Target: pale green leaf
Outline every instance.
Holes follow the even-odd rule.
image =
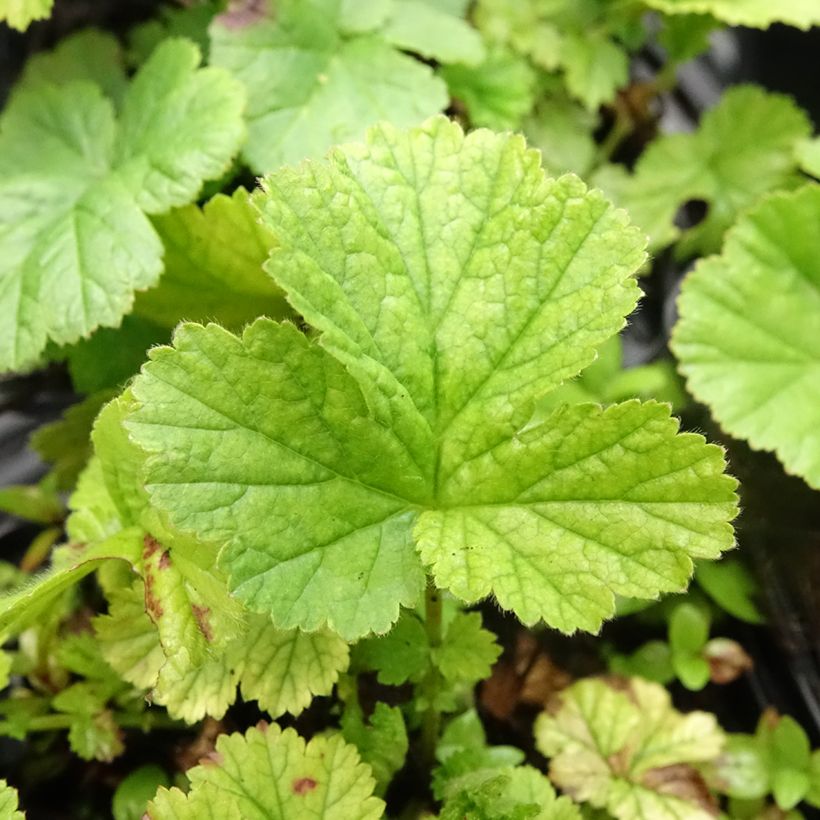
[[[186,204],[196,198],[204,180],[218,178],[226,171],[234,154],[244,135],[241,119],[245,100],[239,84],[222,69],[210,67],[197,70],[201,56],[198,48],[191,42],[181,39],[171,39],[159,46],[136,76],[124,98],[115,156],[118,172],[140,207],[148,213],[161,213]]]
[[[594,111],[603,103],[608,102],[614,98],[618,89],[627,85],[629,78],[629,59],[626,51],[608,37],[592,32],[585,32],[577,35],[565,37],[561,45],[561,62],[564,69],[566,86],[571,95],[582,102],[589,110]]]
[[[618,168],[605,168],[593,180],[629,211],[634,222],[651,235],[653,247],[663,247],[679,235],[673,221],[678,208],[689,200],[704,200],[708,207],[706,218],[685,234],[686,253],[719,251],[724,232],[736,221],[738,215],[770,191],[795,187],[799,182],[795,153],[797,146],[810,132],[809,120],[790,98],[751,86],[738,86],[726,92],[716,107],[706,113],[695,133],[664,136],[653,143],[640,159],[632,176]]]
[[[121,49],[117,39],[111,34],[94,29],[85,29],[62,40],[52,51],[37,53],[27,61],[21,78],[15,86],[13,93],[18,93],[22,89],[37,85],[62,85],[77,80],[89,81],[101,87],[105,94],[117,102],[122,98],[127,86]]]
[[[798,157],[802,170],[814,177],[820,178],[820,137],[815,139],[806,141],[798,146]]]
[[[8,785],[6,779],[0,779],[0,815],[7,820],[25,820],[25,814],[18,810],[18,798],[16,789]]]
[[[399,48],[442,63],[460,63],[471,66],[477,65],[484,57],[484,47],[480,34],[464,20],[425,0],[394,0],[392,12],[385,23],[382,34],[386,41]]]
[[[561,96],[549,96],[541,101],[535,111],[523,123],[523,131],[531,145],[541,151],[544,168],[550,175],[559,175],[571,171],[583,177],[590,171],[596,156],[597,147],[592,135],[597,126],[597,118],[577,103]]]
[[[162,245],[142,210],[163,211],[194,199],[204,179],[219,175],[235,152],[242,136],[242,88],[223,71],[211,68],[196,70],[198,51],[185,41],[169,41],[155,51],[126,92],[119,124],[112,105],[95,85],[81,79],[61,85],[31,84],[13,96],[0,121],[0,311],[8,318],[0,331],[0,369],[21,368],[35,364],[49,339],[61,344],[74,342],[100,326],[117,326],[133,304],[134,292],[154,285],[162,269]]]
[[[625,688],[611,686],[599,679],[584,679],[562,692],[554,709],[541,715],[535,723],[536,746],[550,758],[550,780],[578,800],[606,809],[619,820],[637,820],[648,817],[659,820],[705,820],[715,815],[712,807],[699,802],[706,789],[698,789],[699,775],[694,765],[715,759],[722,749],[724,738],[713,715],[701,712],[682,714],[673,709],[669,695],[662,686],[633,678]]]
[[[729,25],[768,28],[770,24],[779,22],[805,29],[820,24],[820,8],[814,0],[780,0],[776,4],[766,0],[645,0],[646,5],[668,14],[710,14]]]
[[[235,701],[238,671],[230,668],[224,655],[215,655],[197,666],[191,663],[187,653],[167,657],[160,670],[157,682],[151,694],[153,702],[165,707],[171,717],[193,724],[208,716],[221,720],[227,710]]]
[[[746,439],[755,448],[774,451],[789,472],[802,476],[811,486],[820,487],[820,336],[817,331],[820,302],[820,241],[816,227],[820,219],[820,186],[810,185],[795,193],[773,195],[740,220],[728,237],[723,255],[702,262],[686,280],[679,301],[680,318],[674,332],[672,344],[691,393],[708,405],[727,433]],[[722,332],[713,332],[718,321]]]
[[[417,129],[404,132],[380,125],[365,144],[269,177],[258,201],[278,243],[267,267],[298,312],[321,332],[321,348],[291,327],[260,319],[239,339],[216,327],[182,326],[173,349],[156,349],[134,388],[140,405],[129,424],[136,442],[150,454],[144,480],[154,503],[180,528],[225,544],[219,556],[232,590],[253,609],[270,614],[278,627],[314,630],[324,624],[348,638],[388,631],[402,605],[413,606],[419,597],[424,577],[411,535],[438,583],[469,602],[491,594],[529,623],[542,618],[563,630],[596,629],[614,607],[613,592],[646,597],[686,586],[693,557],[713,557],[732,545],[733,481],[723,475],[722,453],[691,434],[680,436],[667,408],[654,403],[564,409],[526,432],[536,400],[593,361],[595,348],[621,327],[637,296],[632,274],[643,261],[642,238],[604,199],[571,176],[549,181],[521,138],[478,131],[466,137],[456,125],[440,117]]]
[[[327,630],[309,633],[296,630],[282,631],[275,628],[265,616],[252,618],[248,636],[242,639],[238,662],[242,664],[240,689],[245,700],[256,700],[261,708],[275,718],[286,712],[296,715],[308,706],[313,696],[330,694],[339,674],[347,668],[349,655],[348,643]]]
[[[143,581],[138,580],[130,587],[117,591],[109,597],[108,613],[96,617],[93,622],[96,636],[103,656],[112,668],[125,680],[139,688],[150,689],[155,685],[165,658],[156,628],[146,613]]]
[[[191,205],[154,219],[154,225],[162,240],[165,250],[165,268],[158,286],[137,296],[134,308],[136,314],[172,328],[182,319],[194,321],[214,321],[231,328],[239,328],[261,314],[281,318],[289,313],[280,292],[261,268],[275,242],[269,229],[261,225],[244,189],[239,188],[230,196],[218,194],[201,208]]]
[[[535,73],[524,59],[505,49],[497,47],[489,51],[485,60],[478,65],[472,66],[457,64],[442,67],[438,73],[447,83],[451,96],[465,106],[471,125],[477,127],[486,127],[496,130],[519,130],[523,118],[532,109],[535,98]]]
[[[54,0],[0,0],[0,21],[4,21],[12,28],[22,31],[26,30],[32,21],[46,18],[50,16]]]
[[[276,724],[252,729],[245,734],[222,735],[218,738],[214,759],[187,771],[192,787],[186,796],[177,789],[161,789],[148,807],[147,816],[151,820],[214,820],[231,817],[241,817],[245,820],[292,820],[299,817],[321,820],[376,820],[382,816],[384,804],[372,795],[375,784],[369,768],[361,762],[354,747],[344,742],[340,736],[316,737],[307,743],[292,729],[281,730]]]
[[[255,172],[268,172],[285,163],[323,155],[332,145],[360,138],[368,126],[385,119],[399,126],[414,124],[447,106],[445,84],[433,75],[431,69],[392,47],[378,33],[342,38],[333,15],[319,5],[308,1],[285,3],[278,20],[264,19],[243,27],[230,25],[224,18],[217,18],[211,28],[212,63],[230,69],[245,86],[248,93],[248,141],[243,152],[246,160]]]

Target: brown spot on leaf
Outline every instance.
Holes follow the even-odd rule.
[[[149,534],[146,534],[143,539],[143,560],[147,560],[159,550],[162,549],[161,545],[154,537]]]
[[[214,639],[214,635],[209,620],[210,608],[191,604],[191,609],[200,631],[208,642],[212,643]]]
[[[270,725],[269,722],[261,718],[256,725],[257,730],[264,734],[268,731]]]
[[[217,751],[213,750],[199,760],[199,764],[206,767],[213,766],[220,766],[223,764],[224,760],[223,756]]]
[[[293,781],[292,788],[293,793],[300,796],[307,794],[314,790],[318,785],[315,779],[308,777],[301,777],[303,778],[298,778]]]
[[[171,565],[171,560],[170,555],[168,550],[165,550],[162,554],[159,560],[158,564],[159,568],[163,570],[168,569]]]
[[[215,18],[215,22],[231,30],[239,30],[250,26],[269,16],[269,0],[230,0],[226,11]]]
[[[675,764],[669,766],[651,769],[642,775],[639,782],[643,786],[660,794],[677,798],[696,805],[703,811],[712,816],[717,817],[719,813],[718,805],[715,797],[711,793],[701,774],[693,766],[686,764]]]

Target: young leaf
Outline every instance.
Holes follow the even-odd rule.
[[[375,784],[369,768],[361,762],[355,748],[338,736],[316,737],[306,744],[293,729],[282,730],[275,724],[250,729],[246,734],[221,735],[217,740],[215,753],[211,759],[187,772],[192,787],[186,795],[177,788],[160,790],[148,807],[146,816],[151,820],[199,820],[203,817],[241,817],[250,820],[290,820],[297,817],[310,817],[319,820],[376,820],[383,815],[384,803],[372,795]]]
[[[487,55],[485,60],[477,66],[457,64],[442,67],[438,73],[446,82],[452,96],[465,106],[471,125],[475,127],[486,127],[497,130],[519,130],[523,118],[532,109],[535,99],[535,84],[536,76],[527,61],[512,52],[502,48],[494,48]]]
[[[820,241],[815,227],[820,220],[820,185],[810,185],[794,193],[773,195],[743,217],[729,235],[722,256],[702,261],[684,283],[679,301],[680,318],[673,333],[672,346],[691,393],[708,405],[727,433],[746,439],[755,448],[774,451],[789,472],[802,476],[811,486],[820,488],[820,381],[817,362],[820,357],[820,335],[816,332],[820,308]],[[714,333],[715,323],[720,322],[721,334]]]
[[[400,685],[408,681],[419,682],[428,670],[430,661],[430,650],[428,638],[423,624],[414,614],[405,612],[388,634],[364,640],[356,646],[356,657],[365,667],[376,672],[378,681],[387,685]]]
[[[774,5],[768,0],[645,0],[646,5],[668,14],[709,14],[731,25],[761,28],[767,28],[773,23],[780,22],[804,29],[820,24],[820,10],[814,0],[782,0]]]
[[[0,309],[9,319],[0,331],[0,369],[21,368],[35,364],[49,339],[70,344],[99,326],[116,326],[132,304],[135,291],[155,284],[161,270],[162,245],[143,212],[159,213],[194,199],[203,181],[219,175],[233,156],[243,135],[241,116],[243,97],[241,87],[223,71],[211,68],[196,70],[200,55],[193,45],[180,40],[164,43],[137,75],[125,95],[118,124],[111,103],[94,84],[79,80],[60,86],[34,84],[14,95],[0,121],[0,243]]]
[[[279,242],[267,267],[298,312],[322,332],[321,343],[336,359],[289,326],[258,319],[239,339],[217,327],[182,326],[173,349],[157,349],[133,388],[140,405],[128,423],[135,441],[149,454],[144,481],[154,504],[168,512],[177,527],[226,543],[219,557],[235,593],[253,609],[270,613],[278,627],[313,630],[325,623],[348,639],[388,631],[402,605],[414,606],[423,588],[423,572],[413,541],[438,583],[469,603],[491,594],[528,624],[541,619],[562,630],[595,629],[613,612],[615,593],[649,598],[686,585],[694,557],[714,557],[730,546],[735,482],[723,474],[722,452],[693,434],[679,435],[667,408],[656,403],[561,407],[544,423],[525,430],[537,399],[591,362],[595,348],[621,327],[637,296],[632,274],[643,262],[642,239],[600,196],[572,177],[549,181],[520,138],[480,131],[467,136],[443,117],[415,130],[373,129],[366,144],[270,177],[259,203]]]
[[[151,764],[146,764],[132,771],[121,781],[117,787],[112,800],[111,809],[114,820],[141,820],[145,811],[145,807],[160,787],[169,787],[169,779],[167,773],[157,765]]]
[[[472,685],[489,676],[492,667],[502,651],[493,633],[483,628],[481,616],[478,612],[465,613],[459,612],[447,626],[441,645],[432,649],[432,660],[446,680],[452,682],[462,682]]]
[[[25,814],[18,810],[18,798],[16,789],[8,785],[6,779],[0,779],[0,815],[7,820],[25,820]]]
[[[717,758],[725,741],[713,715],[701,712],[680,714],[672,707],[669,695],[662,686],[634,678],[623,691],[597,679],[582,680],[560,694],[556,708],[539,716],[535,725],[536,745],[541,752],[550,757],[550,780],[576,799],[605,809],[619,820],[636,820],[647,817],[669,820],[708,820],[715,813],[700,774],[693,765]]]
[[[337,0],[288,0],[278,5],[276,21],[266,15],[249,23],[238,23],[230,12],[217,18],[211,26],[211,63],[230,69],[245,86],[248,94],[248,139],[243,156],[254,171],[264,173],[285,163],[323,155],[332,145],[360,138],[368,126],[385,119],[399,126],[414,124],[444,108],[448,102],[445,86],[428,67],[395,49],[378,32],[346,37],[340,29],[343,22]]]
[[[47,18],[51,12],[54,0],[0,0],[0,21],[4,21],[12,28],[22,31],[28,28],[29,24],[33,21]]]
[[[227,327],[239,329],[261,314],[282,319],[290,313],[279,290],[264,272],[262,266],[275,242],[271,231],[259,223],[256,212],[250,204],[247,191],[240,187],[230,196],[218,193],[201,208],[193,204],[154,219],[154,225],[165,247],[164,271],[157,287],[138,295],[134,307],[136,314],[171,329],[183,318],[192,321],[216,321]]]
[[[724,233],[735,221],[740,213],[770,191],[799,185],[795,155],[796,146],[812,131],[806,115],[789,97],[765,92],[756,86],[738,86],[726,92],[716,107],[706,112],[695,134],[676,134],[663,137],[652,143],[638,162],[633,177],[616,166],[604,168],[593,181],[614,197],[619,204],[628,209],[634,222],[651,235],[653,247],[661,247],[676,239],[678,232],[672,225],[677,209],[689,200],[704,200],[708,207],[706,217],[685,235],[685,253],[719,251]]]

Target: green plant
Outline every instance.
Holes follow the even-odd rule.
[[[789,99],[751,87],[729,90],[693,134],[651,138],[632,170],[626,149],[652,130],[655,107],[721,20],[764,26],[773,21],[751,0],[728,7],[719,0],[526,0],[282,1],[276,4],[207,2],[164,8],[129,32],[126,48],[111,34],[82,30],[29,60],[0,119],[0,303],[9,319],[0,331],[0,369],[63,367],[83,400],[33,436],[30,444],[51,467],[40,482],[0,490],[0,509],[43,527],[18,560],[0,563],[1,735],[24,740],[48,762],[73,756],[108,768],[114,818],[278,817],[375,818],[384,814],[482,820],[672,817],[755,816],[771,792],[780,810],[816,800],[814,759],[797,723],[766,716],[755,738],[724,734],[713,714],[677,712],[664,685],[678,680],[691,691],[738,676],[751,662],[737,642],[709,636],[715,609],[760,624],[755,582],[739,561],[714,563],[735,546],[736,480],[727,473],[726,452],[674,416],[691,406],[680,376],[727,431],[777,453],[786,467],[817,487],[816,300],[817,145],[805,114]],[[672,352],[628,366],[623,331],[642,296],[638,276],[652,276],[649,248],[679,262],[712,253],[684,281]],[[536,661],[516,666],[517,645],[546,633],[599,633],[615,616],[645,642],[595,641],[595,667],[622,675],[528,683]],[[541,716],[509,719],[506,738],[486,720],[493,684],[513,702],[526,687]],[[645,81],[630,80],[630,60],[649,42],[665,48],[666,63]],[[47,4],[0,2],[0,15],[19,28],[48,13]],[[125,757],[138,733],[180,754]],[[675,213],[693,199],[709,206],[703,222],[681,229]],[[820,18],[795,1],[776,18],[806,26]],[[0,815],[16,817],[17,792],[2,782]],[[25,799],[44,775],[29,769],[19,781]],[[77,797],[78,817],[109,811]],[[546,769],[529,753],[532,733]]]

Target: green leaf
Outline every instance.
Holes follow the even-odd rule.
[[[265,18],[245,26],[235,26],[229,17],[218,17],[211,28],[211,63],[230,69],[248,90],[248,139],[243,156],[254,171],[264,173],[286,163],[323,155],[332,145],[360,138],[368,127],[384,119],[398,126],[415,124],[448,105],[444,83],[433,75],[430,68],[396,50],[377,33],[344,38],[337,28],[337,15],[328,8],[330,0],[291,0],[282,4],[276,21]]]
[[[340,729],[345,740],[356,746],[363,761],[371,767],[377,784],[376,795],[383,795],[396,772],[400,770],[404,764],[409,746],[404,718],[400,709],[377,701],[374,711],[366,722],[359,704],[347,702],[340,723]]]
[[[560,408],[544,423],[524,431],[538,399],[593,360],[595,348],[621,327],[637,296],[632,273],[643,261],[642,240],[619,213],[574,177],[546,180],[536,152],[527,151],[521,138],[478,131],[466,137],[456,125],[440,117],[419,129],[402,132],[383,125],[371,132],[368,143],[269,177],[258,201],[279,242],[267,267],[296,310],[321,332],[321,348],[291,327],[260,319],[239,339],[216,327],[182,326],[171,349],[157,349],[133,388],[140,405],[128,425],[137,444],[150,454],[144,479],[154,505],[167,512],[176,527],[226,544],[219,555],[233,592],[254,610],[269,613],[278,627],[313,630],[325,624],[349,639],[389,630],[402,604],[411,608],[420,598],[424,575],[413,541],[438,583],[469,603],[491,594],[529,624],[541,619],[562,630],[595,629],[613,612],[615,593],[647,597],[686,586],[693,557],[713,557],[730,546],[735,482],[723,475],[722,452],[693,434],[679,435],[667,407],[652,403]]]
[[[153,820],[200,820],[203,816],[222,817],[241,817],[250,820],[290,820],[297,817],[314,817],[318,820],[376,820],[383,815],[384,803],[372,795],[374,784],[369,768],[361,762],[355,748],[338,736],[316,737],[306,744],[292,729],[281,730],[276,724],[251,729],[245,734],[222,735],[217,739],[215,756],[211,760],[188,771],[191,788],[187,795],[176,789],[161,789],[148,807],[147,817]]]
[[[85,29],[62,40],[52,51],[37,53],[27,61],[21,78],[15,86],[13,93],[17,93],[21,90],[39,85],[63,85],[78,80],[84,80],[98,85],[108,97],[118,103],[122,99],[127,87],[127,83],[120,44],[112,34],[94,29]]]
[[[715,807],[701,803],[706,790],[694,765],[715,759],[723,746],[724,738],[713,715],[701,712],[679,714],[672,706],[669,694],[662,686],[633,678],[622,691],[612,687],[602,680],[588,679],[580,681],[561,693],[555,711],[540,715],[535,724],[536,745],[543,754],[551,757],[549,775],[554,784],[572,794],[575,799],[606,809],[619,820],[636,820],[643,818],[702,820],[714,816]]]
[[[432,659],[445,679],[451,682],[463,682],[470,685],[489,677],[493,665],[503,651],[496,641],[496,636],[491,632],[483,628],[481,614],[477,612],[461,613],[456,614],[447,627],[440,646],[432,648]]]
[[[807,140],[798,146],[798,159],[802,170],[814,177],[820,178],[820,138],[816,138],[812,140]]]
[[[698,653],[702,651],[709,637],[710,623],[709,615],[702,608],[690,603],[683,603],[675,606],[669,621],[669,642],[673,651],[693,653]]]
[[[603,103],[608,102],[614,98],[618,89],[627,85],[629,80],[629,58],[624,49],[605,36],[591,32],[576,36],[565,37],[561,49],[561,61],[564,68],[566,86],[571,95],[582,102],[588,110],[595,111]]]
[[[405,612],[390,632],[385,635],[367,639],[358,644],[355,651],[359,663],[376,672],[378,681],[386,685],[400,685],[408,681],[419,682],[428,670],[430,661],[430,649],[425,627],[413,613]]]
[[[245,190],[239,187],[231,197],[220,193],[207,202],[203,208],[191,205],[154,219],[154,225],[165,247],[165,268],[158,286],[137,296],[134,308],[136,314],[171,329],[182,319],[196,321],[212,320],[230,328],[240,328],[261,314],[282,319],[290,313],[281,293],[261,268],[275,242],[271,231],[260,223]]]
[[[0,815],[8,820],[25,820],[25,814],[18,810],[18,797],[16,789],[8,785],[6,779],[0,779]]]
[[[535,99],[535,74],[526,60],[503,48],[493,48],[486,56],[486,60],[475,66],[456,64],[442,67],[438,73],[446,82],[452,97],[465,106],[471,125],[475,127],[486,127],[496,130],[519,130],[523,119],[532,109]]]
[[[51,13],[54,0],[0,0],[0,21],[4,21],[12,28],[23,31],[27,28],[32,21],[48,18]]]
[[[140,766],[131,772],[120,782],[115,791],[112,801],[112,812],[114,820],[141,820],[145,812],[146,805],[160,787],[166,787],[170,786],[168,774],[161,767],[151,764]]]
[[[429,0],[393,0],[393,9],[382,30],[382,34],[385,40],[400,49],[418,54],[425,58],[444,63],[460,63],[471,66],[479,64],[484,57],[485,51],[480,34],[464,20]]]
[[[596,157],[597,147],[592,135],[597,125],[597,118],[578,104],[564,96],[552,95],[541,101],[535,111],[524,121],[523,130],[529,143],[541,151],[543,165],[549,174],[556,175],[572,172],[584,177],[591,169]]]
[[[313,696],[330,694],[338,677],[348,666],[349,652],[347,643],[336,635],[326,630],[310,633],[295,630],[285,631],[276,629],[266,617],[252,617],[248,636],[240,642],[241,652],[230,650],[229,655],[240,668],[240,689],[245,700],[257,700],[260,707],[275,718],[287,712],[296,715],[308,706]]]
[[[214,17],[221,9],[224,4],[219,0],[197,0],[199,1],[182,7],[162,5],[155,10],[153,18],[132,28],[128,34],[128,60],[131,65],[137,66],[145,62],[159,45],[169,38],[180,37],[193,41],[199,47],[206,59],[208,55],[208,28]]]
[[[116,328],[99,327],[88,339],[83,339],[71,346],[67,352],[69,370],[74,387],[78,392],[88,393],[120,387],[137,372],[147,357],[147,351],[151,346],[168,342],[170,334],[165,327],[132,314],[123,317],[122,323]]]
[[[803,29],[820,24],[820,10],[814,0],[782,0],[775,5],[765,0],[646,0],[646,5],[668,14],[709,14],[730,25],[760,28],[768,28],[771,23],[780,22]]]
[[[672,666],[671,652],[668,644],[664,641],[657,640],[647,642],[629,655],[614,655],[608,659],[608,665],[611,672],[626,677],[635,676],[666,685],[672,682],[675,678],[675,671]]]
[[[760,595],[759,584],[747,567],[738,560],[726,560],[718,562],[701,563],[696,567],[695,577],[698,584],[719,607],[734,617],[752,624],[762,624],[765,619],[756,602],[756,598]]]
[[[665,136],[653,142],[637,163],[634,175],[630,176],[619,167],[604,168],[593,180],[629,211],[634,222],[651,235],[653,247],[659,248],[676,239],[678,231],[672,224],[678,207],[691,200],[704,200],[709,207],[705,219],[686,233],[683,252],[689,254],[719,251],[724,233],[742,212],[770,191],[797,186],[799,182],[795,154],[797,144],[810,133],[810,125],[804,112],[787,96],[768,93],[755,86],[738,86],[726,92],[716,107],[706,113],[696,133]]]
[[[114,107],[95,85],[80,80],[60,86],[35,84],[14,95],[0,121],[0,271],[0,311],[9,318],[0,331],[0,369],[18,369],[36,364],[49,339],[61,344],[74,342],[100,326],[116,326],[131,308],[135,291],[154,285],[162,269],[162,245],[142,210],[159,213],[194,199],[205,179],[222,174],[242,139],[241,109],[243,97],[241,87],[221,69],[196,69],[200,54],[190,42],[170,41],[159,48],[140,71],[125,94],[119,123],[115,120]]]
[[[743,217],[729,235],[722,255],[702,262],[684,283],[679,301],[680,318],[673,334],[672,345],[691,393],[710,407],[715,417],[729,434],[748,440],[752,447],[775,452],[787,471],[803,477],[812,486],[820,488],[820,340],[816,331],[820,305],[820,243],[815,227],[820,219],[820,186],[810,185],[795,193],[773,195]],[[717,319],[722,331],[714,334]]]
[[[735,799],[750,800],[762,798],[770,792],[770,767],[765,751],[755,736],[744,734],[729,734],[723,752],[706,768],[706,774],[712,788]]]
[[[56,565],[14,591],[0,596],[0,636],[18,632],[25,626],[36,620],[55,598],[109,559],[120,559],[134,565],[139,557],[141,534],[130,528],[88,547],[74,552],[73,558],[61,565]]]

